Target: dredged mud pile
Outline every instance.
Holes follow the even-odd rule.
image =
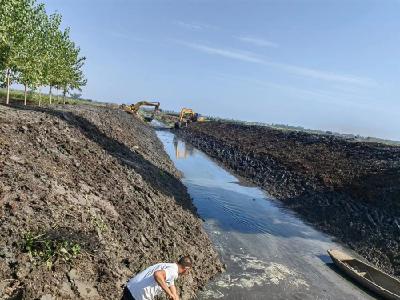
[[[400,276],[400,147],[390,146],[382,144],[354,142],[328,135],[317,135],[300,132],[278,130],[260,126],[249,126],[230,123],[208,122],[206,123],[192,123],[188,127],[175,131],[178,135],[221,162],[241,176],[250,180],[297,212],[307,221],[325,232],[333,235],[387,272]]]
[[[185,188],[179,179],[179,175],[152,129],[136,118],[122,111],[90,106],[61,106],[47,109],[0,106],[0,299],[120,299],[123,285],[129,277],[151,264],[163,261],[176,261],[180,255],[189,254],[195,261],[194,271],[180,283],[183,300],[194,296],[195,291],[221,270],[221,265],[211,243],[205,233]]]

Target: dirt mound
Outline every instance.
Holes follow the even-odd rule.
[[[176,261],[180,255],[189,254],[195,259],[194,272],[181,282],[182,298],[188,299],[215,274],[221,271],[221,264],[206,235],[185,188],[179,180],[179,175],[152,129],[137,119],[121,111],[98,107],[84,106],[67,106],[48,109],[0,106],[0,299],[98,299],[119,299],[123,285],[129,277],[151,264],[162,261]]]
[[[249,126],[229,123],[210,122],[193,124],[176,133],[211,156],[219,160],[242,176],[251,180],[303,216],[305,220],[345,242],[362,255],[388,272],[400,276],[400,147],[388,146],[383,144],[354,142],[328,135],[317,135],[294,131],[284,131],[261,126]]]

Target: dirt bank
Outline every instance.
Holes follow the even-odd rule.
[[[249,179],[283,202],[288,207],[293,209],[306,220],[325,232],[333,235],[387,272],[400,276],[400,147],[389,146],[381,144],[353,142],[332,136],[316,135],[292,131],[277,130],[260,126],[249,126],[227,123],[210,122],[194,124],[177,131],[177,134],[205,152],[220,161],[240,175]]]
[[[203,230],[186,190],[179,179],[179,175],[152,129],[140,121],[121,111],[98,107],[84,106],[69,106],[46,109],[0,106],[0,299],[119,299],[122,286],[128,278],[148,265],[161,261],[173,261],[183,254],[190,254],[195,259],[195,268],[191,275],[181,282],[182,298],[187,299],[193,296],[194,292],[222,268],[217,255]]]

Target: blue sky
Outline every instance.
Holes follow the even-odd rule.
[[[400,140],[400,1],[394,0],[336,0],[226,1],[188,0],[184,1],[152,0],[132,1],[112,0],[46,0],[48,12],[59,11],[63,16],[63,25],[71,27],[73,37],[87,58],[85,69],[89,84],[83,90],[84,97],[111,102],[130,103],[145,99],[161,101],[163,109],[179,110],[182,106],[190,107],[203,114],[253,121],[286,124]]]

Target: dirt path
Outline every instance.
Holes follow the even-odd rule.
[[[217,159],[232,170],[263,188],[270,194],[301,215],[303,219],[320,229],[338,238],[367,259],[388,272],[400,276],[400,147],[371,143],[352,142],[331,136],[316,135],[292,131],[277,130],[260,126],[250,126],[228,123],[209,122],[193,124],[176,132],[182,137],[212,157]]]
[[[214,275],[220,271],[222,267],[196,213],[185,188],[180,181],[178,172],[167,156],[153,130],[140,121],[121,111],[89,106],[68,106],[46,109],[0,106],[0,300],[15,296],[20,299],[119,299],[122,286],[130,276],[152,263],[176,260],[180,255],[189,254],[195,259],[195,271],[181,283],[182,299],[188,299]]]

